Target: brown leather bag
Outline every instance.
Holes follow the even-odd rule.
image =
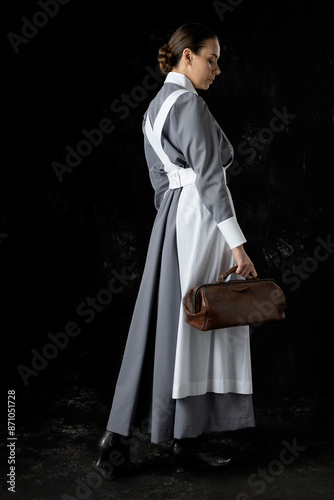
[[[264,279],[254,278],[250,276],[246,279],[241,279],[225,281],[230,274],[236,271],[238,266],[234,266],[219,277],[216,282],[195,286],[188,291],[183,300],[183,304],[186,316],[186,322],[192,326],[202,331],[254,324],[258,325],[270,321],[276,321],[285,319],[286,298],[282,290],[273,279],[269,278]]]

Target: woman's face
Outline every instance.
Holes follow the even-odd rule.
[[[190,79],[194,87],[198,89],[207,90],[214,80],[216,76],[221,73],[217,62],[220,56],[220,46],[218,40],[216,39],[210,39],[206,41],[206,45],[202,48],[198,55],[194,54],[189,48],[185,50],[190,52],[183,54],[186,58],[187,72],[186,76]]]

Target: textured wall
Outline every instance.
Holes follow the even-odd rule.
[[[0,175],[0,254],[2,299],[2,335],[10,360],[7,376],[24,396],[35,390],[59,391],[86,384],[111,392],[118,371],[155,214],[152,191],[146,169],[141,128],[142,115],[164,80],[156,69],[156,50],[181,23],[198,20],[212,27],[220,36],[222,74],[208,92],[200,92],[235,147],[235,162],[228,175],[240,224],[248,239],[247,248],[260,276],[273,276],[287,293],[287,322],[255,329],[252,336],[254,384],[258,395],[326,394],[333,386],[332,362],[333,340],[330,320],[334,255],[332,173],[334,56],[329,41],[333,23],[333,3],[329,1],[248,0],[203,3],[195,6],[190,2],[120,2],[110,10],[108,2],[81,3],[77,1],[39,2],[16,2],[3,21],[2,33],[4,80],[1,106],[3,159]]]

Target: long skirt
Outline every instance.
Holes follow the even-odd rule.
[[[167,191],[154,223],[142,279],[129,331],[125,350],[107,426],[107,430],[126,436],[130,435],[133,429],[137,427],[151,434],[151,442],[157,443],[173,439],[196,437],[205,432],[229,431],[255,426],[251,394],[239,394],[230,392],[221,394],[213,392],[176,399],[172,398],[175,361],[181,297],[180,280],[176,236],[176,218],[179,199],[182,189]]]

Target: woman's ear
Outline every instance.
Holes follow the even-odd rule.
[[[192,52],[189,48],[185,48],[183,52],[183,59],[186,65],[191,65],[192,61]]]

